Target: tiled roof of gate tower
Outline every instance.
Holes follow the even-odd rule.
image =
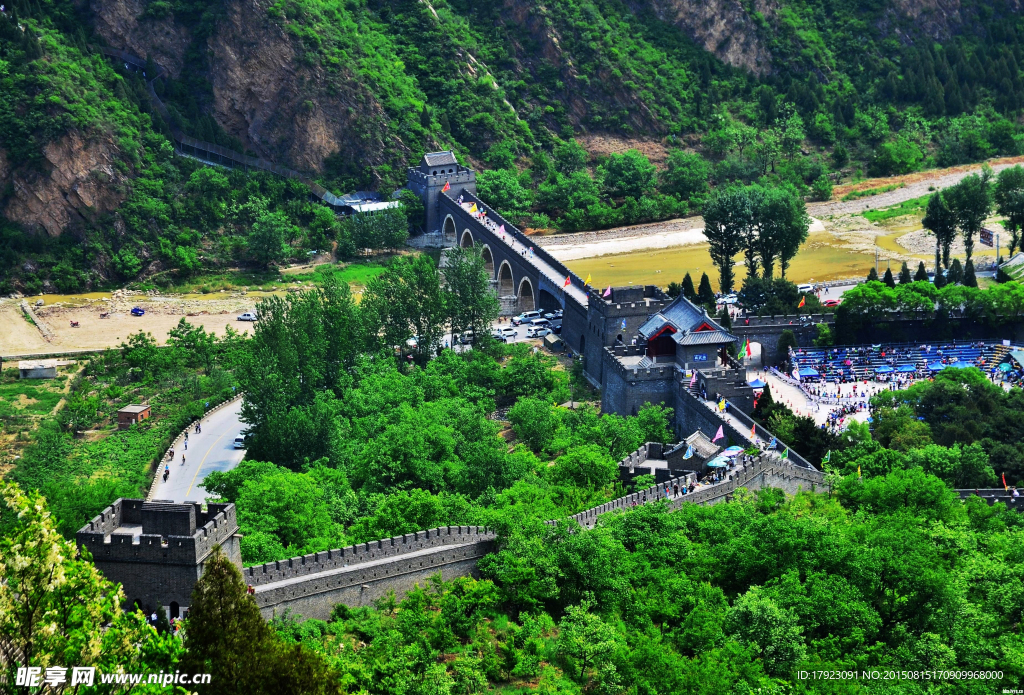
[[[653,315],[639,328],[638,333],[649,340],[667,326],[671,327],[673,340],[680,345],[693,345],[716,344],[733,342],[738,339],[728,332],[704,311],[680,295],[675,300]]]

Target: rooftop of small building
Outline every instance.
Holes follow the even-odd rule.
[[[118,410],[119,413],[136,414],[144,412],[150,409],[152,407],[147,404],[131,404],[123,407]]]

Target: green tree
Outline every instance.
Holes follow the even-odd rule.
[[[936,192],[931,197],[927,205],[925,216],[922,221],[923,226],[933,233],[936,239],[937,247],[941,250],[943,267],[949,267],[951,246],[956,234],[957,224],[957,219],[951,205],[947,204],[946,192]]]
[[[286,241],[292,236],[293,228],[287,216],[281,212],[267,213],[261,215],[253,224],[248,237],[248,248],[253,259],[261,265],[266,268],[283,260],[287,254]]]
[[[477,195],[503,215],[513,220],[518,220],[529,211],[532,204],[532,192],[523,186],[515,170],[511,169],[484,170],[477,174]]]
[[[833,193],[833,183],[830,177],[826,174],[822,174],[812,182],[811,187],[813,196],[816,200],[823,201],[827,201],[831,200]]]
[[[637,199],[654,190],[657,182],[657,169],[647,158],[644,154],[636,150],[629,150],[622,154],[611,154],[605,163],[598,168],[599,177],[604,187],[612,197],[628,197]]]
[[[998,213],[1006,218],[1004,225],[1010,236],[1009,243],[1009,255],[1012,256],[1021,245],[1021,231],[1024,226],[1024,167],[1017,165],[1001,170],[997,176],[993,192],[993,197]]]
[[[497,296],[491,286],[481,249],[477,247],[465,248],[458,246],[446,251],[446,263],[442,271],[445,291],[443,296],[448,325],[454,339],[467,329],[472,329],[477,336],[485,334],[497,318],[499,311],[499,304]]]
[[[759,238],[761,249],[761,264],[766,278],[771,278],[772,274],[773,258],[778,257],[780,264],[781,276],[784,280],[789,265],[808,235],[810,220],[806,212],[806,207],[801,197],[792,188],[769,188],[763,200],[763,208],[757,212],[760,227]]]
[[[923,156],[919,146],[901,134],[893,141],[884,143],[878,147],[869,169],[871,174],[877,176],[905,175],[917,169]]]
[[[425,207],[421,198],[408,188],[403,188],[399,193],[397,200],[401,203],[407,221],[409,233],[423,233],[426,220]]]
[[[206,332],[204,326],[194,326],[189,323],[186,318],[182,317],[176,326],[168,332],[168,342],[180,355],[186,365],[190,367],[203,367],[208,375],[212,370],[214,357],[217,341],[216,335]]]
[[[568,176],[585,169],[589,156],[585,149],[576,140],[569,140],[556,146],[553,152],[556,168],[559,173]]]
[[[443,328],[447,318],[445,295],[441,287],[441,275],[430,256],[423,256],[397,258],[385,271],[368,282],[361,304],[361,312],[366,318],[366,325],[371,327],[370,339],[382,348],[405,345],[410,336],[418,336],[412,351],[421,365],[435,353],[438,344],[443,338]]]
[[[710,189],[708,184],[712,171],[711,164],[697,153],[688,153],[682,150],[673,150],[669,155],[666,161],[666,169],[660,173],[661,182],[660,187],[664,193],[676,196],[683,200],[691,201],[692,205],[700,205]]]
[[[792,330],[786,329],[781,334],[778,342],[776,359],[778,363],[788,363],[790,358],[789,353],[790,349],[795,349],[800,346]]]
[[[958,258],[954,258],[949,268],[946,279],[949,284],[963,284],[964,273],[963,268]]]
[[[966,260],[970,260],[973,253],[974,238],[980,231],[991,209],[992,203],[992,196],[990,184],[991,172],[987,167],[981,175],[975,174],[968,175],[944,192],[965,245]]]
[[[702,273],[697,295],[697,299],[699,303],[710,310],[712,310],[716,303],[715,296],[710,284],[710,281],[706,273]]]
[[[962,284],[967,287],[971,287],[978,288],[978,283],[974,267],[973,260],[968,259],[965,266]]]
[[[895,288],[896,282],[890,268],[887,267],[883,277],[882,282],[889,287]]]
[[[578,606],[569,606],[559,625],[558,653],[579,670],[575,677],[582,682],[588,669],[600,670],[607,664],[611,664],[611,659],[617,648],[616,631],[596,614],[589,612],[595,603],[592,598],[586,598]]]
[[[697,295],[692,278],[688,271],[685,275],[681,284],[681,292],[682,296],[691,301],[696,301]]]
[[[867,282],[875,282],[879,281],[877,270],[874,266],[869,271],[867,278]]]
[[[816,325],[817,335],[814,340],[815,347],[829,347],[834,345],[834,336],[831,327],[825,323],[820,323]]]
[[[899,284],[907,284],[913,281],[909,267],[905,260],[902,264],[901,269],[899,275]]]
[[[241,573],[218,547],[204,564],[203,574],[194,587],[185,634],[186,657],[182,661],[183,670],[211,675],[210,684],[198,686],[198,693],[246,694],[283,693],[325,695],[329,693],[342,693],[340,675],[316,653],[299,644],[287,644],[280,639],[263,618],[253,598],[248,595]]]
[[[606,449],[596,444],[584,444],[571,447],[561,456],[556,461],[552,473],[555,480],[561,482],[583,488],[599,489],[612,483],[618,475],[618,465],[610,456]]]
[[[792,612],[780,607],[759,588],[754,587],[739,597],[727,615],[725,623],[726,631],[733,634],[743,642],[756,647],[768,673],[781,677],[789,675],[795,666],[805,658],[806,650],[798,616]]]
[[[554,436],[555,428],[555,422],[552,412],[552,407],[550,403],[536,398],[520,398],[507,414],[517,438],[521,440],[535,452],[541,452],[549,446]]]
[[[928,282],[929,278],[923,261],[921,261],[915,274],[913,278],[914,282]]]
[[[733,257],[746,247],[750,220],[753,214],[749,197],[744,189],[733,188],[729,189],[717,189],[703,208],[704,223],[704,234],[708,241],[712,261],[719,270],[720,280],[720,288],[727,293],[732,291],[734,282]],[[748,273],[757,271],[752,271],[748,267]]]
[[[0,524],[4,530],[0,544],[0,654],[3,658],[4,692],[25,691],[14,685],[18,666],[71,665],[96,668],[106,674],[122,669],[129,672],[173,671],[181,652],[180,643],[172,637],[158,635],[138,612],[126,613],[120,608],[126,599],[121,586],[106,579],[93,564],[88,548],[83,547],[81,554],[74,540],[66,540],[56,531],[56,521],[48,509],[45,500],[35,492],[25,493],[14,483],[1,483]]]

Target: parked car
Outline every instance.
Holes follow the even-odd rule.
[[[549,312],[544,314],[543,313],[543,318],[549,320],[549,321],[553,320],[557,317],[555,313],[553,312]]]
[[[557,319],[558,318],[562,318],[564,313],[563,310],[559,309],[554,312]]]
[[[512,325],[517,326],[524,323],[527,323],[542,316],[540,311],[528,311],[522,313],[519,315],[512,318],[511,321]]]
[[[560,335],[562,328],[562,324],[561,320],[557,320],[552,323],[550,328],[553,333]]]
[[[809,292],[813,291],[813,285],[805,283],[798,285],[798,291],[802,293]]]
[[[237,321],[257,321],[257,314],[254,312],[244,312],[237,317]]]
[[[528,322],[530,326],[535,328],[540,327],[549,327],[551,322],[545,318],[536,318]]]
[[[514,341],[517,336],[517,331],[513,328],[509,327],[505,327],[497,330],[497,338],[502,340],[505,342]]]
[[[720,303],[726,305],[733,305],[737,303],[738,299],[735,294],[731,294],[725,296],[721,298]]]
[[[467,330],[462,333],[459,339],[460,343],[464,345],[473,344],[475,340],[475,335],[473,330]]]
[[[419,335],[415,335],[411,337],[406,341],[406,346],[410,348],[410,349],[414,349],[418,348]]]
[[[234,449],[245,449],[244,437],[239,436],[234,438]]]
[[[552,333],[550,328],[543,326],[530,326],[527,330],[526,334],[527,338],[541,338]]]
[[[839,299],[828,299],[822,302],[822,306],[830,308],[838,307],[842,301]]]
[[[131,309],[131,315],[136,316],[142,316],[145,314],[145,310],[139,307],[135,307]]]

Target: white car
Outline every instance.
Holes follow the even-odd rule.
[[[517,326],[523,323],[528,323],[535,319],[540,318],[543,312],[538,311],[527,311],[511,319],[511,324]]]
[[[240,436],[234,438],[234,449],[244,449],[245,447],[244,441],[244,437]]]
[[[798,285],[798,291],[803,293],[806,292],[811,292],[813,289],[813,284],[805,284]]]
[[[496,331],[496,338],[507,342],[514,341],[517,336],[517,330],[511,327],[505,327]]]
[[[406,346],[410,348],[410,349],[414,349],[418,348],[419,335],[414,335],[406,341]]]
[[[258,317],[255,312],[244,312],[237,317],[237,321],[248,321],[252,322],[257,321]]]
[[[738,299],[736,295],[727,295],[720,300],[720,303],[726,305],[733,305],[737,303]]]
[[[543,326],[536,327],[532,326],[527,329],[526,336],[528,338],[541,338],[553,332],[548,328]]]

